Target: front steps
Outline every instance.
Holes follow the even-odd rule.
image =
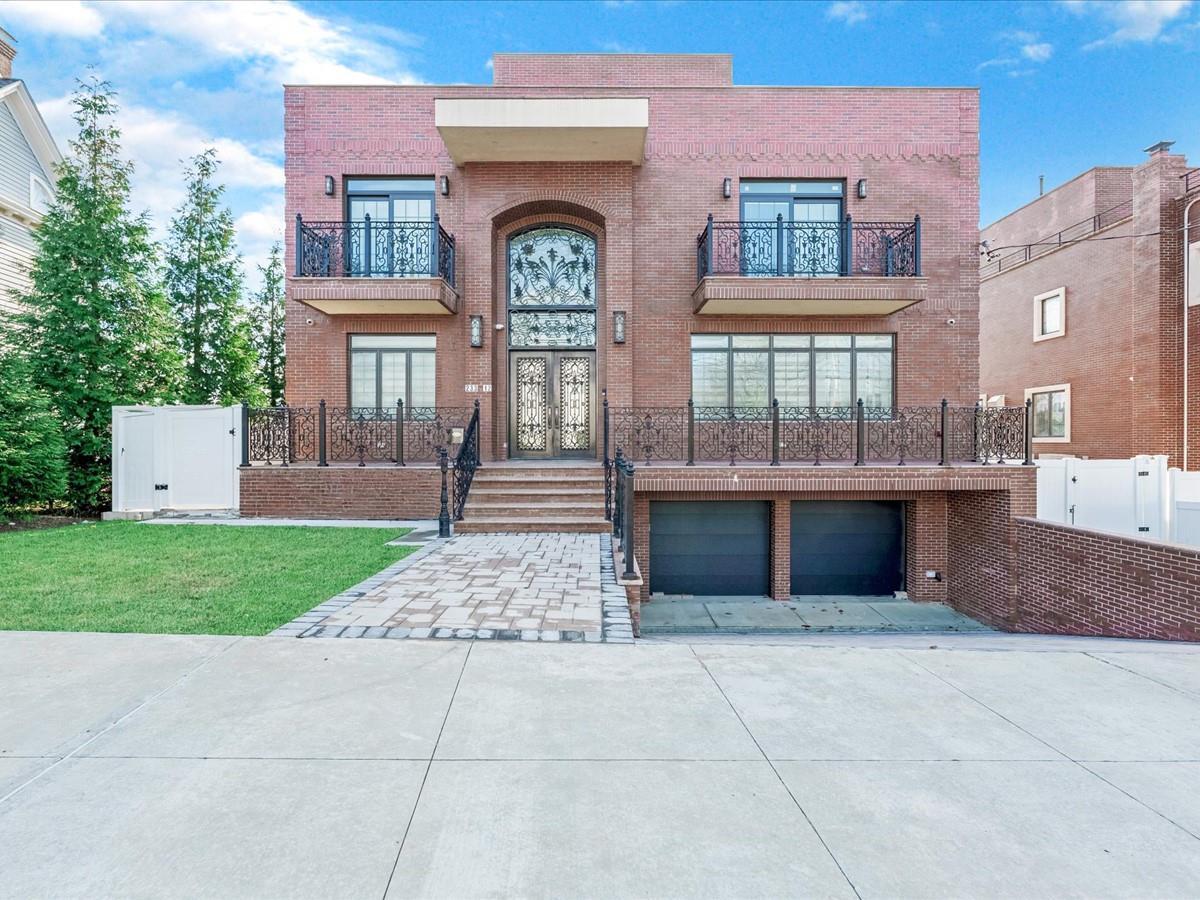
[[[454,525],[457,533],[551,532],[602,533],[612,529],[604,514],[604,469],[598,464],[565,465],[561,464],[507,466],[502,461],[484,464],[475,474],[464,510],[464,518]]]

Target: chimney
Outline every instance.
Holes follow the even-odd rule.
[[[1148,153],[1152,158],[1158,156],[1167,154],[1169,150],[1175,142],[1173,141],[1160,141],[1144,149],[1144,152]]]
[[[12,77],[12,63],[17,51],[15,46],[16,40],[6,31],[0,27],[0,78],[6,79]]]

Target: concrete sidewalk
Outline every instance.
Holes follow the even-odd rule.
[[[0,897],[73,897],[782,897],[1187,897],[1200,885],[1200,647],[988,635],[644,642],[632,646],[2,633],[0,648]]]

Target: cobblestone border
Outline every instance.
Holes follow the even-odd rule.
[[[290,622],[272,631],[268,636],[307,638],[346,638],[496,640],[516,640],[534,642],[634,643],[631,620],[625,590],[616,582],[611,534],[599,534],[602,623],[601,632],[543,629],[485,629],[440,627],[322,626],[321,622],[401,572],[415,561],[439,549],[441,541],[432,541],[413,553],[358,584],[332,597]]]

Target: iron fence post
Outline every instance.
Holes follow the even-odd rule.
[[[695,419],[694,400],[689,398],[688,403],[687,448],[687,466],[694,465],[695,459]]]
[[[298,212],[295,217],[295,238],[294,245],[295,255],[295,275],[298,277],[302,276],[302,259],[303,255],[302,248],[303,239],[302,222],[302,216]]]
[[[949,456],[948,402],[946,398],[941,399],[940,414],[940,427],[941,431],[940,454],[941,458],[939,464],[941,466],[948,466]]]
[[[848,276],[853,272],[853,226],[851,214],[845,215],[843,244],[844,242],[844,248],[841,275]]]
[[[1028,398],[1025,402],[1024,421],[1024,438],[1023,442],[1024,456],[1023,465],[1029,466],[1034,464],[1033,459],[1033,455],[1032,398]]]
[[[440,252],[439,245],[440,230],[439,217],[436,212],[433,217],[432,229],[430,245],[431,248],[430,255],[431,256],[429,269],[431,277],[437,277],[439,274],[439,256]]]
[[[706,270],[704,274],[711,275],[714,270],[714,262],[713,258],[714,254],[713,241],[713,216],[710,212],[707,217],[705,242],[706,248],[705,260]]]
[[[864,402],[860,397],[856,404],[856,453],[855,466],[861,466],[865,464],[865,452],[866,434],[865,411]]]
[[[621,521],[623,513],[622,499],[623,495],[623,481],[622,477],[623,455],[622,449],[618,447],[616,451],[613,467],[615,475],[612,522],[614,536],[619,538],[621,534]]]
[[[776,272],[777,276],[782,276],[785,274],[784,263],[784,232],[782,214],[778,213],[776,221],[776,254],[777,258],[776,267]]]
[[[480,400],[476,398],[473,404],[474,409],[473,413],[473,417],[476,421],[475,427],[473,433],[473,439],[475,446],[475,469],[483,468],[481,456],[479,448],[481,424],[478,420],[480,419]]]
[[[439,538],[449,538],[451,531],[449,509],[448,476],[448,453],[446,447],[439,447],[438,451],[441,482],[440,493],[440,507],[438,520],[439,528]]]
[[[371,218],[369,214],[364,214],[364,236],[362,257],[363,257],[364,276],[369,276],[372,271],[372,247]]]
[[[318,466],[325,467],[328,465],[327,458],[327,407],[325,399],[320,399],[318,406]]]
[[[771,413],[771,431],[772,453],[771,466],[778,466],[780,463],[780,420],[779,403],[777,398],[772,400]]]
[[[291,424],[291,412],[285,401],[282,405],[283,416],[282,414],[285,436],[285,450],[282,465],[286,467],[289,466],[293,455],[293,444]]]
[[[405,466],[404,451],[404,403],[402,398],[398,398],[395,421],[396,432],[395,436],[396,454],[396,466]]]
[[[603,441],[603,459],[606,469],[609,464],[610,421],[609,404],[607,396],[607,390],[605,387],[602,391],[602,419]]]
[[[624,576],[628,581],[636,577],[636,570],[634,562],[634,535],[635,529],[633,520],[634,512],[634,467],[630,462],[625,463],[626,470],[624,478],[627,482],[624,498],[625,508],[622,535],[622,542],[624,561]]]
[[[243,401],[241,405],[240,420],[240,427],[241,433],[240,437],[241,447],[241,467],[249,467],[250,463],[249,454],[250,441],[249,428],[249,405],[247,401]]]
[[[973,418],[972,439],[972,454],[971,459],[974,463],[979,461],[979,438],[980,424],[982,413],[981,403],[978,400],[975,405],[975,409]]]
[[[914,271],[915,277],[921,277],[921,217],[917,213],[914,218]]]

